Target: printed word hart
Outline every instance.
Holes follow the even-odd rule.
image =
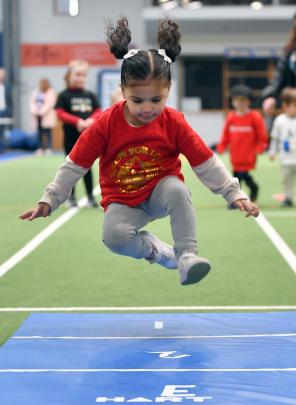
[[[198,396],[194,393],[192,393],[188,390],[196,387],[196,385],[166,385],[160,395],[153,398],[148,398],[144,396],[129,398],[123,396],[105,397],[96,397],[96,403],[105,403],[109,402],[118,403],[163,403],[167,402],[180,403],[187,401],[202,403],[208,400],[212,400],[212,397],[206,396]]]

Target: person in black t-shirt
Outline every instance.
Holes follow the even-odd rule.
[[[91,91],[85,90],[86,79],[88,68],[88,62],[81,60],[74,60],[69,63],[65,78],[67,88],[58,95],[56,106],[57,117],[63,122],[64,136],[64,146],[65,154],[68,156],[82,132],[94,122],[94,118],[101,112],[95,95]],[[91,170],[83,177],[85,185],[88,199],[88,207],[97,207],[98,205],[93,196],[93,179]],[[75,195],[75,189],[73,188],[71,196],[68,201],[70,206],[77,206]]]

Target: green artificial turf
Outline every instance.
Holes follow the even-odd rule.
[[[182,164],[188,186],[192,192],[193,203],[196,211],[200,255],[207,257],[212,262],[212,271],[201,283],[190,286],[180,286],[177,271],[164,269],[156,265],[151,265],[144,260],[137,260],[116,255],[108,250],[101,241],[102,233],[103,211],[98,209],[83,209],[28,256],[0,279],[0,307],[107,307],[111,306],[136,307],[160,306],[273,305],[296,305],[296,276],[259,227],[253,218],[245,218],[241,212],[226,209],[226,204],[220,196],[214,195],[197,180],[187,163]],[[66,210],[63,206],[48,219],[40,219],[31,223],[17,220],[19,213],[34,205],[40,196],[44,187],[51,178],[56,168],[63,160],[62,156],[34,157],[6,163],[0,166],[0,185],[4,198],[0,203],[1,235],[0,262],[5,261],[47,225]],[[272,200],[272,194],[280,191],[280,176],[278,164],[270,162],[263,156],[254,175],[261,187],[259,203],[265,211],[279,211],[279,204]],[[27,314],[0,313],[0,343],[4,341],[22,321]],[[271,222],[286,241],[295,250],[295,218],[288,221],[274,217]],[[168,218],[152,222],[147,228],[165,241],[172,242]],[[78,193],[83,196],[83,188],[80,183]],[[227,155],[223,161],[229,162]]]

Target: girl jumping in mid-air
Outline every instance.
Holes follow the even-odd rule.
[[[131,35],[126,17],[121,17],[115,26],[109,22],[107,29],[108,42],[112,53],[117,59],[123,59],[121,71],[121,84],[124,100],[116,104],[99,115],[91,126],[85,130],[47,188],[36,208],[27,211],[19,217],[31,221],[38,217],[46,217],[68,198],[74,185],[89,169],[95,160],[99,157],[99,170],[102,199],[101,204],[105,211],[103,241],[112,252],[158,264],[169,269],[179,269],[181,285],[192,284],[201,280],[210,271],[210,262],[198,255],[194,213],[190,192],[184,183],[179,155],[184,154],[198,178],[212,191],[221,195],[226,199],[228,206],[246,212],[246,216],[258,216],[260,210],[240,191],[238,179],[232,177],[221,162],[188,124],[181,113],[166,106],[171,84],[170,65],[180,53],[180,35],[178,25],[169,19],[165,19],[160,22],[158,37],[159,49],[144,50],[132,49],[128,51]],[[169,215],[174,243],[174,247],[168,245],[142,228],[151,221]]]

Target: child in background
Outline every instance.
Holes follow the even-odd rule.
[[[69,63],[65,78],[67,88],[59,94],[56,106],[57,117],[63,122],[64,136],[64,146],[65,154],[69,155],[76,142],[79,138],[81,133],[93,123],[96,116],[100,113],[100,109],[96,97],[91,91],[85,90],[86,79],[89,66],[87,62],[82,60],[74,60]],[[93,179],[90,166],[89,170],[85,173],[83,178],[88,198],[88,207],[96,207],[98,206],[93,196]],[[68,202],[71,207],[77,206],[75,195],[75,189],[74,186],[69,197]]]
[[[251,201],[256,201],[258,196],[259,187],[255,182],[249,171],[255,169],[257,154],[262,153],[266,150],[268,143],[268,137],[264,121],[262,117],[257,111],[250,109],[251,97],[251,89],[244,85],[237,85],[231,89],[231,99],[234,110],[227,115],[221,139],[216,148],[219,153],[223,153],[227,149],[229,149],[231,162],[233,169],[233,175],[238,178],[241,184],[244,180],[250,191],[250,197]]]
[[[46,77],[39,80],[39,85],[38,89],[33,90],[30,100],[30,109],[33,117],[34,123],[34,127],[37,127],[39,144],[39,148],[36,150],[37,154],[44,154],[42,153],[50,154],[52,150],[52,130],[56,125],[56,113],[54,108],[55,106],[57,97],[55,92],[51,86],[49,81]]]
[[[120,86],[118,86],[111,94],[110,101],[111,99],[111,105],[113,105],[123,100],[122,91]]]
[[[193,284],[201,280],[209,271],[211,266],[208,260],[199,256],[195,228],[195,215],[190,192],[184,183],[179,155],[185,155],[198,178],[212,191],[221,195],[226,199],[228,206],[246,212],[246,216],[258,216],[259,210],[240,190],[238,179],[232,178],[221,162],[188,124],[181,113],[166,106],[171,84],[170,66],[181,52],[179,26],[168,18],[160,22],[158,37],[159,49],[142,50],[132,49],[128,51],[131,35],[126,17],[121,17],[115,26],[110,22],[107,28],[108,41],[111,51],[116,58],[123,59],[121,71],[121,85],[124,99],[99,115],[92,126],[85,130],[64,163],[58,171],[54,180],[47,188],[43,196],[36,207],[23,213],[20,218],[31,221],[39,217],[46,217],[58,207],[68,196],[73,186],[81,176],[85,174],[94,161],[99,158],[100,183],[102,196],[101,204],[105,211],[103,235],[103,242],[112,252],[158,264],[169,269],[178,269],[181,285]],[[170,215],[171,226],[174,242],[174,248],[143,229],[150,221]]]
[[[269,151],[269,155],[271,160],[275,159],[276,154],[279,154],[282,173],[282,180],[284,195],[284,200],[281,204],[285,207],[293,207],[293,196],[294,184],[296,176],[296,88],[285,88],[281,95],[282,107],[284,112],[278,116],[276,118],[273,124],[271,135],[271,142]]]

